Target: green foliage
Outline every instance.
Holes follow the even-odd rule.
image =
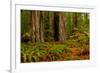
[[[70,36],[70,39],[67,40],[67,43],[69,47],[74,47],[87,48],[87,47],[89,44],[89,36],[88,36],[83,33],[75,32],[73,36]]]
[[[25,44],[27,43],[23,43],[21,46],[21,56],[23,60],[21,61],[24,62],[28,62],[26,61],[31,62],[36,62],[43,61],[43,58],[46,57],[48,57],[44,60],[51,61],[59,60],[63,57],[61,55],[64,53],[68,54],[66,53],[71,51],[70,50],[65,44],[61,44],[47,43],[34,43],[36,44],[29,43]]]
[[[27,10],[21,10],[21,34],[23,34],[30,31],[30,27],[31,21],[30,23],[31,19],[31,12]]]
[[[89,45],[89,14],[85,13],[76,13],[78,17],[77,19],[76,17],[77,21],[77,27],[72,21],[72,23],[74,26],[72,30],[72,33],[69,37],[67,41],[68,46],[70,47],[74,47],[87,48]],[[74,13],[74,15],[75,15],[75,14]],[[69,30],[69,29],[68,28],[68,30]]]
[[[66,41],[68,42],[67,43],[68,47],[72,48],[75,47],[80,47],[79,41],[78,43],[75,39],[70,39]]]
[[[48,53],[56,54],[60,54],[69,52],[70,50],[67,46],[63,44],[64,45],[60,44],[57,44],[59,45],[54,45],[50,48],[53,48],[49,50],[50,52]]]
[[[26,32],[21,36],[24,38],[30,38],[30,34],[27,32]]]

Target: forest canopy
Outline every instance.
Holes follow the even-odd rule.
[[[49,59],[46,56],[47,55],[51,56],[51,55],[49,52],[53,49],[53,51],[62,50],[67,50],[67,52],[65,52],[66,58],[64,56],[63,60],[66,60],[70,58],[66,56],[69,54],[67,53],[69,49],[70,50],[70,54],[73,54],[73,49],[70,48],[75,48],[74,51],[77,52],[76,50],[78,50],[80,55],[73,57],[76,59],[74,60],[78,60],[74,57],[79,57],[77,58],[80,59],[81,59],[81,53],[85,52],[85,58],[82,57],[82,59],[89,59],[89,23],[89,13],[83,12],[65,12],[51,11],[47,11],[29,10],[21,10],[21,54],[22,60],[20,61],[25,62],[44,61],[53,61],[53,57],[52,59]],[[26,57],[26,55],[30,56],[29,54],[32,53],[33,51],[36,55],[37,54],[40,52],[44,52],[45,56],[43,54],[43,57],[42,58],[46,57],[47,59],[45,60],[45,59],[41,59],[41,56],[35,55],[31,55],[31,58],[30,60],[29,57]],[[54,55],[54,60],[62,60],[61,58],[55,58],[64,53],[58,53],[60,54],[56,56]],[[34,47],[40,51],[38,53],[35,49],[34,51]],[[25,52],[29,51],[29,50],[31,51],[26,54]],[[72,60],[73,60],[72,55],[70,55]],[[47,48],[47,51],[43,50]],[[40,49],[41,47],[42,51],[38,49]],[[26,60],[26,58],[29,59],[29,60]],[[52,49],[48,49],[51,48],[53,48]],[[56,50],[55,48],[56,46]],[[28,49],[25,49],[26,48]],[[47,53],[49,54],[46,54]]]

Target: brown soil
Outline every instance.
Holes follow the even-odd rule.
[[[78,58],[79,56],[80,60],[88,60],[89,58],[89,48],[87,49],[75,48],[71,48],[71,55],[73,58],[77,56]]]

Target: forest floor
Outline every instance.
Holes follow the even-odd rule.
[[[24,43],[22,44],[21,45],[21,61],[22,63],[31,62],[42,62],[46,61],[44,62],[49,61],[62,61],[77,60],[89,60],[89,54],[90,56],[89,52],[89,48],[82,48],[78,47],[68,48],[66,45],[66,43],[54,43],[56,44],[52,43],[39,43],[31,44],[33,43],[29,44]]]

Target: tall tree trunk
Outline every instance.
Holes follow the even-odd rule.
[[[65,13],[59,13],[59,40],[61,41],[65,41],[66,39],[66,31],[65,26],[66,28],[65,23],[66,22],[65,19],[66,21],[64,14]]]
[[[32,42],[35,42],[36,40],[36,25],[34,24],[36,24],[35,11],[32,11],[32,25],[31,36]]]
[[[59,40],[59,13],[55,12],[54,13],[54,26],[53,24],[54,28],[54,40],[57,41]]]
[[[38,11],[35,12],[36,24],[36,42],[40,42],[40,32],[39,34],[40,24],[39,26],[40,22],[39,24],[40,20],[40,12]]]
[[[40,12],[38,11],[32,11],[32,31],[31,32],[32,42],[40,42],[40,22],[39,24],[40,20]]]

